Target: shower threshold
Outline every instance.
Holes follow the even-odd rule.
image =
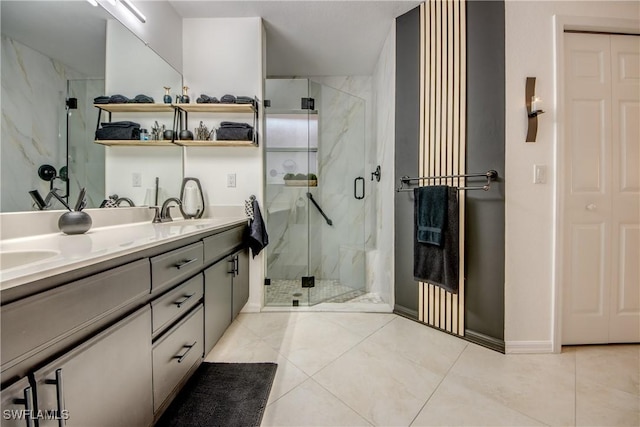
[[[321,303],[329,302],[334,303],[348,302],[353,300],[366,294],[366,290],[358,290],[341,284],[338,280],[316,279],[314,288],[302,288],[300,280],[272,279],[270,286],[265,286],[265,306],[312,306]]]

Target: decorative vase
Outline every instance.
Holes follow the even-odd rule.
[[[190,98],[188,95],[188,91],[189,87],[187,86],[183,86],[183,93],[181,99],[181,103],[190,103]]]
[[[179,135],[179,139],[182,140],[193,140],[193,133],[189,130],[185,129],[185,130],[180,131]]]
[[[89,230],[92,225],[92,219],[88,213],[81,211],[70,211],[61,215],[58,221],[58,228],[64,233],[69,235],[82,234]]]
[[[164,87],[165,91],[165,96],[164,94],[163,100],[165,104],[169,104],[172,102],[172,98],[170,94],[170,87]]]

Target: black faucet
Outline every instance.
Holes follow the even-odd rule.
[[[175,202],[179,208],[182,204],[181,200],[175,197],[171,197],[163,202],[162,207],[154,206],[150,206],[149,209],[155,209],[154,219],[153,217],[152,223],[161,223],[173,221],[170,214],[170,210],[173,206],[168,205],[172,202]]]

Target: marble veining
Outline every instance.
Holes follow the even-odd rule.
[[[32,200],[27,191],[37,189],[42,193],[48,192],[49,184],[38,177],[37,168],[43,164],[51,164],[58,170],[65,162],[65,153],[60,142],[66,140],[65,101],[67,79],[73,72],[54,60],[3,35],[1,40],[2,118],[2,154],[1,165],[2,187],[0,202],[3,211],[25,211],[32,210]]]

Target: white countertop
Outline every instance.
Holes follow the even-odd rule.
[[[30,251],[53,251],[53,256],[16,267],[0,270],[0,289],[4,290],[48,277],[91,265],[190,236],[238,224],[246,223],[246,216],[228,216],[194,220],[182,220],[158,224],[154,224],[149,221],[120,225],[92,228],[87,233],[79,235],[66,235],[60,232],[27,237],[2,240],[0,246],[0,253],[24,252],[25,258]]]

